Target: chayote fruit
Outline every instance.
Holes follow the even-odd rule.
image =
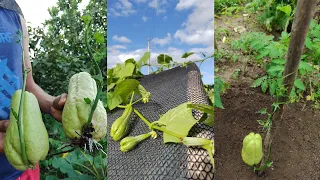
[[[91,105],[86,103],[84,99],[89,98],[93,102],[96,96],[97,92],[97,88],[96,83],[89,73],[85,72],[81,72],[72,76],[69,82],[68,91],[68,97],[63,110],[62,117],[62,122],[64,130],[67,136],[72,139],[77,138],[83,133],[83,127],[87,124],[89,115],[91,110]],[[107,132],[107,116],[106,111],[103,106],[103,103],[99,100],[92,119],[92,123],[94,130],[92,133],[92,138],[97,141],[99,141],[105,137]]]
[[[241,153],[243,161],[247,164],[251,166],[256,165],[260,162],[263,156],[262,143],[262,136],[261,138],[260,134],[256,134],[252,132],[244,138],[243,143],[242,151]]]
[[[36,163],[40,161],[45,159],[49,150],[49,145],[48,134],[45,126],[42,120],[42,116],[38,102],[35,96],[31,93],[25,91],[24,96],[24,101],[22,107],[22,120],[23,136],[25,143],[26,154],[28,161],[27,165],[23,163],[22,156],[19,133],[18,128],[18,121],[11,110],[10,115],[10,123],[7,129],[5,138],[4,151],[7,158],[10,163],[15,169],[20,170],[24,170],[35,167]],[[20,102],[21,94],[22,90],[17,90],[13,95],[11,105],[11,107],[18,115]]]
[[[114,121],[111,127],[110,134],[110,135],[114,141],[118,141],[120,140],[128,133],[129,129],[129,122],[133,109],[131,105],[130,105],[126,107],[123,113],[119,118]]]

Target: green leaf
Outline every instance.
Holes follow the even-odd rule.
[[[291,15],[292,9],[290,5],[285,5],[287,6],[279,6],[278,5],[277,10],[279,10],[285,13],[287,17],[290,17]]]
[[[190,105],[190,102],[186,102],[170,110],[166,113],[160,117],[159,122],[162,124],[164,124],[166,129],[175,133],[181,135],[182,139],[188,135],[189,131],[197,122],[194,118],[192,114],[192,109],[187,107],[189,103]],[[172,142],[176,143],[180,143],[181,141],[182,140],[174,136],[164,133],[163,137],[164,143]]]
[[[107,106],[109,110],[113,110],[115,108],[123,102],[121,96],[117,94],[115,94],[111,92],[107,92]]]
[[[312,50],[312,46],[313,44],[310,38],[311,37],[306,37],[305,45],[308,49]]]
[[[268,87],[268,80],[267,82],[266,80],[262,82],[261,87],[262,91],[265,93]]]
[[[141,58],[137,63],[138,68],[140,69],[142,66],[142,65],[147,63],[149,58],[150,58],[150,52],[145,52],[143,56]]]
[[[91,16],[89,15],[86,15],[82,16],[82,19],[86,25],[88,24],[91,19]]]
[[[206,104],[188,104],[188,106],[186,107],[194,109],[201,111],[205,113],[203,116],[207,117],[206,118],[202,120],[201,118],[199,121],[200,122],[202,122],[207,125],[212,126],[213,126],[214,122],[214,107]],[[205,114],[210,114],[210,116],[205,116]]]
[[[121,79],[126,78],[124,77],[129,77],[133,75],[133,72],[135,68],[135,65],[132,63],[124,63],[126,64],[121,65],[123,66],[119,65],[118,68],[114,69],[114,73],[115,77],[117,77]]]
[[[216,85],[214,88],[214,103],[215,107],[217,107],[223,109],[224,109],[223,104],[222,106],[222,101],[220,96],[220,92],[216,89]]]
[[[209,115],[209,117],[203,121],[203,123],[209,126],[212,126],[213,128],[214,124],[214,115]]]
[[[274,80],[272,80],[270,84],[269,90],[271,95],[275,95],[276,90],[277,86],[277,82]]]
[[[255,113],[262,114],[268,114],[268,113],[266,108],[263,108],[258,111]]]
[[[267,78],[267,76],[262,76],[264,77],[261,77],[255,80],[251,86],[251,87],[255,88],[260,86],[264,80],[265,81]]]
[[[284,66],[278,65],[274,66],[271,66],[267,71],[270,73],[278,71],[282,72],[283,70],[284,72]]]
[[[172,57],[165,54],[160,54],[157,58],[158,65],[159,64],[168,64],[173,60]]]
[[[111,84],[107,86],[107,91],[109,91],[117,84],[115,83],[111,83]]]
[[[279,65],[284,65],[286,62],[286,60],[282,58],[277,58],[279,59],[273,59],[271,62],[271,63]]]
[[[294,82],[295,87],[296,87],[301,90],[304,91],[305,89],[305,87],[302,81],[300,80],[302,79],[296,79]]]
[[[313,70],[312,66],[308,64],[308,63],[304,61],[300,61],[299,68],[300,69],[302,69],[308,71],[312,71]]]
[[[128,98],[133,91],[137,88],[140,83],[138,80],[132,79],[126,79],[117,84],[114,90],[114,94],[119,95],[124,103],[130,102]]]
[[[84,97],[84,101],[88,104],[91,104],[91,102],[90,98],[86,97],[85,99]]]
[[[209,114],[213,115],[214,113],[214,107],[206,104],[188,104],[187,107],[190,108],[198,110],[203,112]]]
[[[103,34],[99,32],[95,32],[94,35],[94,39],[95,39],[97,43],[103,43],[104,41],[104,35]]]
[[[182,57],[182,58],[186,58],[195,53],[193,52],[187,52],[183,54]]]

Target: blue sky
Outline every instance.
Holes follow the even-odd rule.
[[[198,60],[202,58],[201,52],[205,53],[208,57],[214,52],[213,43],[213,10],[214,8],[212,0],[121,0],[108,0],[108,68],[112,68],[115,64],[123,62],[127,59],[132,58],[139,60],[142,55],[147,51],[147,44],[149,37],[151,40],[151,64],[155,64],[157,56],[162,53],[172,56],[174,61],[181,62],[185,60],[180,57],[185,53],[191,51],[196,53],[186,60]],[[213,84],[213,75],[214,69],[213,64],[213,59],[205,61],[200,68],[203,75],[203,80],[205,84]],[[143,73],[147,73],[146,68],[144,68]]]

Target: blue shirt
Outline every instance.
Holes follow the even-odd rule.
[[[14,11],[10,10],[0,7],[0,120],[5,120],[9,119],[10,111],[10,105],[12,96],[15,91],[22,88],[22,52],[20,43],[17,43],[17,32],[22,30],[20,19],[19,15]],[[10,165],[5,156],[6,155],[0,152],[0,180],[12,180],[18,178],[23,172],[15,169]]]

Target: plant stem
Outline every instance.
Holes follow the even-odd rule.
[[[140,99],[132,103],[132,105],[133,105],[138,102],[142,100],[142,98],[140,98]]]
[[[144,121],[148,126],[149,128],[151,125],[151,124],[139,111],[133,108],[133,111],[138,115],[140,119]]]
[[[90,20],[86,27],[85,34],[85,42],[87,50],[89,54],[90,59],[93,63],[94,64],[96,73],[98,73],[98,75],[99,79],[97,83],[98,88],[96,96],[89,115],[87,123],[88,127],[91,124],[93,115],[98,103],[100,94],[101,94],[102,90],[103,80],[101,71],[99,66],[93,56],[90,46],[88,38],[89,31],[89,27],[91,23],[91,20]]]
[[[152,126],[150,122],[137,110],[135,109],[133,109],[135,113],[139,116],[139,118],[145,122],[151,130],[154,129],[161,131],[177,138],[181,140],[181,142],[183,137],[182,136],[178,134],[168,130],[165,128],[164,128],[157,126]]]
[[[165,128],[164,128],[157,126],[152,126],[152,129],[155,129],[161,131],[177,138],[180,139],[181,143],[183,138],[182,136],[178,134],[168,130]]]
[[[22,155],[22,159],[25,165],[29,164],[26,153],[25,141],[24,136],[22,117],[23,111],[24,98],[24,94],[26,86],[27,72],[25,65],[24,54],[24,49],[22,43],[23,35],[21,35],[20,43],[22,51],[23,73],[23,85],[21,94],[19,107],[18,114],[18,126],[20,143]]]

